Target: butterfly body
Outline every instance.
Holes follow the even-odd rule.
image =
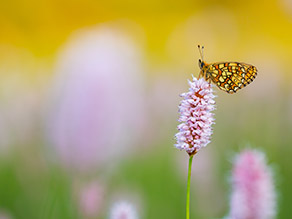
[[[218,88],[229,93],[234,93],[236,92],[250,83],[254,80],[257,74],[257,70],[255,66],[248,64],[240,62],[221,62],[213,63],[209,64],[199,58],[199,66],[201,70],[199,76],[199,77],[203,76],[207,81],[211,81],[218,86]],[[202,57],[202,52],[201,55]]]

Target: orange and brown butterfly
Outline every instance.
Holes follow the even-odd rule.
[[[201,70],[199,75],[199,79],[202,75],[206,81],[212,82],[217,85],[220,89],[229,93],[234,93],[236,92],[250,83],[254,80],[257,74],[257,70],[255,66],[248,64],[240,62],[221,62],[213,63],[209,64],[204,61],[203,52],[204,47],[200,47],[200,45],[198,46],[201,58],[199,61],[199,66]]]

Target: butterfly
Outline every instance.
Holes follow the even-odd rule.
[[[203,77],[207,81],[212,82],[218,86],[218,88],[231,94],[236,92],[240,89],[251,83],[257,75],[257,70],[255,66],[248,64],[240,62],[218,62],[209,64],[204,61],[203,56],[203,51],[204,47],[200,47],[200,45],[198,45],[199,50],[201,58],[199,61],[199,66],[201,70],[198,78]]]

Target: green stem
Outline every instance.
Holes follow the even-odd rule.
[[[190,204],[190,189],[191,173],[191,169],[192,165],[193,155],[190,155],[189,159],[188,174],[187,189],[186,204],[186,219],[189,219],[190,217],[190,212],[189,208]]]

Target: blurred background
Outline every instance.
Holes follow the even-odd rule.
[[[258,69],[258,75],[254,82],[234,95],[230,95],[213,87],[217,94],[214,131],[211,143],[197,154],[193,162],[191,197],[191,218],[223,218],[229,211],[230,184],[229,180],[233,156],[245,147],[260,149],[266,153],[268,162],[274,167],[278,198],[278,218],[289,218],[291,214],[292,190],[290,183],[292,179],[291,162],[292,144],[292,97],[291,74],[292,42],[292,0],[251,1],[209,0],[154,1],[115,0],[105,1],[62,1],[50,0],[2,1],[0,10],[0,218],[16,218],[42,219],[51,218],[107,218],[114,203],[121,201],[132,203],[140,218],[184,218],[188,154],[174,148],[180,94],[188,90],[187,80],[199,74],[197,44],[205,45],[205,62],[238,61],[254,64]]]

